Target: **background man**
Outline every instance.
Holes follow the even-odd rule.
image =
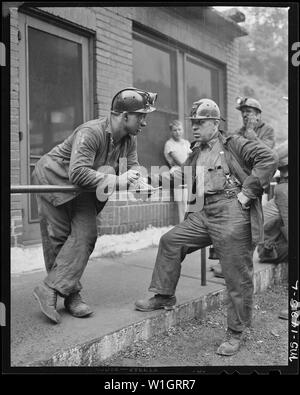
[[[227,337],[217,350],[218,355],[234,355],[239,349],[244,328],[251,326],[253,290],[253,253],[255,244],[262,239],[263,226],[262,211],[260,198],[263,190],[268,184],[277,166],[277,156],[266,146],[239,136],[232,136],[225,138],[219,130],[220,111],[216,103],[208,99],[202,99],[194,103],[190,116],[195,141],[191,144],[192,152],[183,166],[191,166],[193,175],[191,191],[198,190],[202,194],[196,202],[196,206],[183,222],[177,225],[161,237],[149,291],[154,292],[155,296],[146,300],[140,300],[135,303],[136,310],[147,311],[171,307],[176,303],[175,292],[181,270],[181,264],[187,253],[213,244],[221,264],[228,292],[227,325],[228,323]],[[204,171],[203,187],[197,180]],[[192,202],[191,195],[188,202]]]
[[[259,245],[258,248],[259,257],[261,262],[271,262],[273,263],[286,261],[288,256],[288,143],[287,141],[278,146],[276,150],[279,158],[278,169],[280,172],[280,178],[274,189],[274,197],[263,207],[264,221],[264,243]]]
[[[251,98],[237,98],[238,106],[236,107],[241,113],[243,122],[243,126],[239,129],[235,131],[235,134],[238,134],[250,140],[258,140],[266,145],[271,148],[274,148],[275,144],[275,136],[273,128],[265,123],[261,119],[262,107],[258,100]]]
[[[182,137],[183,135],[183,127],[182,123],[178,120],[174,120],[169,125],[171,133],[171,138],[167,140],[165,144],[164,151],[164,155],[170,167],[170,173],[172,174],[179,167],[184,164],[188,156],[191,151],[190,146],[190,142]],[[187,189],[179,186],[177,188],[175,184],[174,193],[174,199],[177,203],[178,209],[179,222],[182,222],[184,220],[184,216],[187,209]]]
[[[44,257],[47,275],[42,284],[35,288],[34,295],[38,302],[43,313],[51,320],[57,324],[60,320],[60,315],[56,310],[57,294],[65,298],[64,304],[67,311],[75,317],[82,317],[90,315],[92,311],[90,307],[82,301],[80,294],[81,287],[80,280],[89,258],[94,248],[97,237],[96,217],[103,208],[107,200],[108,196],[104,194],[106,185],[111,192],[116,188],[124,189],[139,179],[139,166],[136,145],[136,136],[146,124],[145,120],[146,114],[156,110],[153,106],[158,95],[133,88],[126,88],[116,94],[112,100],[110,117],[91,120],[81,125],[64,141],[42,157],[36,164],[33,174],[34,184],[55,185],[75,185],[86,189],[90,189],[94,192],[63,192],[43,193],[38,196],[38,206]],[[123,158],[127,158],[127,166],[122,175],[119,167],[119,161]],[[101,202],[97,200],[95,190],[97,186],[97,197],[101,197]],[[109,167],[112,171],[105,171],[103,166]]]
[[[279,159],[278,169],[280,172],[280,178],[274,189],[274,197],[263,206],[264,222],[264,242],[258,245],[258,253],[260,262],[273,263],[278,263],[288,261],[288,140],[278,146],[276,149]],[[288,309],[282,309],[279,313],[279,317],[283,319],[288,319]]]

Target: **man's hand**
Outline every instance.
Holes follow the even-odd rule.
[[[239,192],[237,195],[238,200],[242,206],[242,208],[247,210],[248,209],[251,207],[248,205],[251,200],[251,199],[246,196],[243,192]]]
[[[120,189],[126,189],[128,185],[129,185],[136,182],[139,178],[140,177],[140,173],[136,170],[129,170],[119,176],[118,177],[117,182]]]
[[[246,131],[254,131],[255,128],[258,122],[258,119],[256,115],[251,113],[247,115],[247,119],[245,127]]]

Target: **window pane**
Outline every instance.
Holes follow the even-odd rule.
[[[140,164],[146,167],[150,170],[151,165],[159,166],[163,165],[167,165],[163,153],[164,145],[169,136],[169,123],[178,117],[177,102],[177,82],[176,59],[174,52],[164,50],[155,45],[134,39],[133,44],[133,72],[134,86],[146,90],[159,93],[156,105],[157,111],[147,115],[146,121],[147,125],[138,137],[138,152]]]
[[[189,114],[193,102],[202,98],[209,98],[215,101],[220,106],[221,114],[224,118],[224,102],[221,88],[219,85],[220,75],[223,75],[222,70],[212,67],[207,66],[188,57],[187,56],[185,64],[186,88],[187,95],[186,110],[186,114]],[[193,140],[193,136],[190,122],[186,120],[186,127],[188,139]],[[224,125],[221,120],[220,128],[224,130]]]
[[[33,164],[38,158],[58,144],[71,134],[75,127],[83,122],[82,64],[82,51],[81,44],[29,27],[28,32],[28,62],[29,116],[30,162],[30,175],[33,169]],[[37,204],[35,194],[30,194],[29,222],[38,220]]]
[[[28,32],[29,77],[29,117],[30,139],[30,155],[42,155],[61,142],[71,133],[76,126],[83,122],[82,70],[82,65],[81,44],[29,27]]]
[[[161,109],[177,111],[177,96],[175,88],[176,86],[175,80],[176,76],[175,60],[173,54],[138,40],[133,41],[134,60],[133,65],[134,84],[138,88],[158,93],[158,105]]]
[[[140,164],[150,170],[151,165],[158,166],[167,165],[163,152],[165,143],[170,137],[169,127],[169,123],[178,117],[171,114],[168,114],[156,111],[154,113],[147,115],[146,121],[148,125],[142,129],[142,133],[137,137],[138,151],[138,155]]]
[[[199,64],[189,60],[187,60],[186,65],[187,90],[187,101],[188,109],[192,108],[192,103],[201,98],[209,98],[213,99],[212,94],[211,74],[211,70],[207,68],[202,66]]]

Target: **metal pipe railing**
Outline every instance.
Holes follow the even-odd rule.
[[[201,285],[204,286],[206,285],[206,248],[202,248],[201,251]]]
[[[37,193],[58,192],[74,192],[78,191],[91,192],[95,192],[96,189],[84,189],[77,186],[71,185],[67,185],[63,186],[59,185],[11,185],[11,186],[10,190],[11,194],[22,193]]]
[[[96,188],[90,189],[84,189],[77,186],[71,185],[67,185],[63,186],[59,185],[11,185],[10,192],[11,194],[26,193],[38,193],[61,192],[75,192],[79,191],[90,192],[95,192]],[[204,247],[201,251],[201,285],[204,286],[206,285],[206,251]]]

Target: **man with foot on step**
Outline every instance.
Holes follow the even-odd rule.
[[[212,245],[219,257],[228,293],[227,323],[228,327],[226,337],[216,352],[221,355],[233,355],[239,350],[244,330],[251,325],[253,292],[253,249],[263,235],[263,222],[261,202],[261,196],[265,187],[268,186],[277,166],[277,155],[266,145],[237,136],[226,137],[219,129],[220,113],[218,105],[210,99],[201,99],[193,104],[190,117],[195,140],[191,146],[192,151],[187,160],[181,168],[181,172],[193,175],[184,181],[188,184],[190,206],[186,219],[161,237],[149,291],[156,293],[153,297],[135,302],[135,308],[140,311],[149,311],[166,308],[171,308],[176,304],[175,292],[180,276],[182,263],[187,253]]]

